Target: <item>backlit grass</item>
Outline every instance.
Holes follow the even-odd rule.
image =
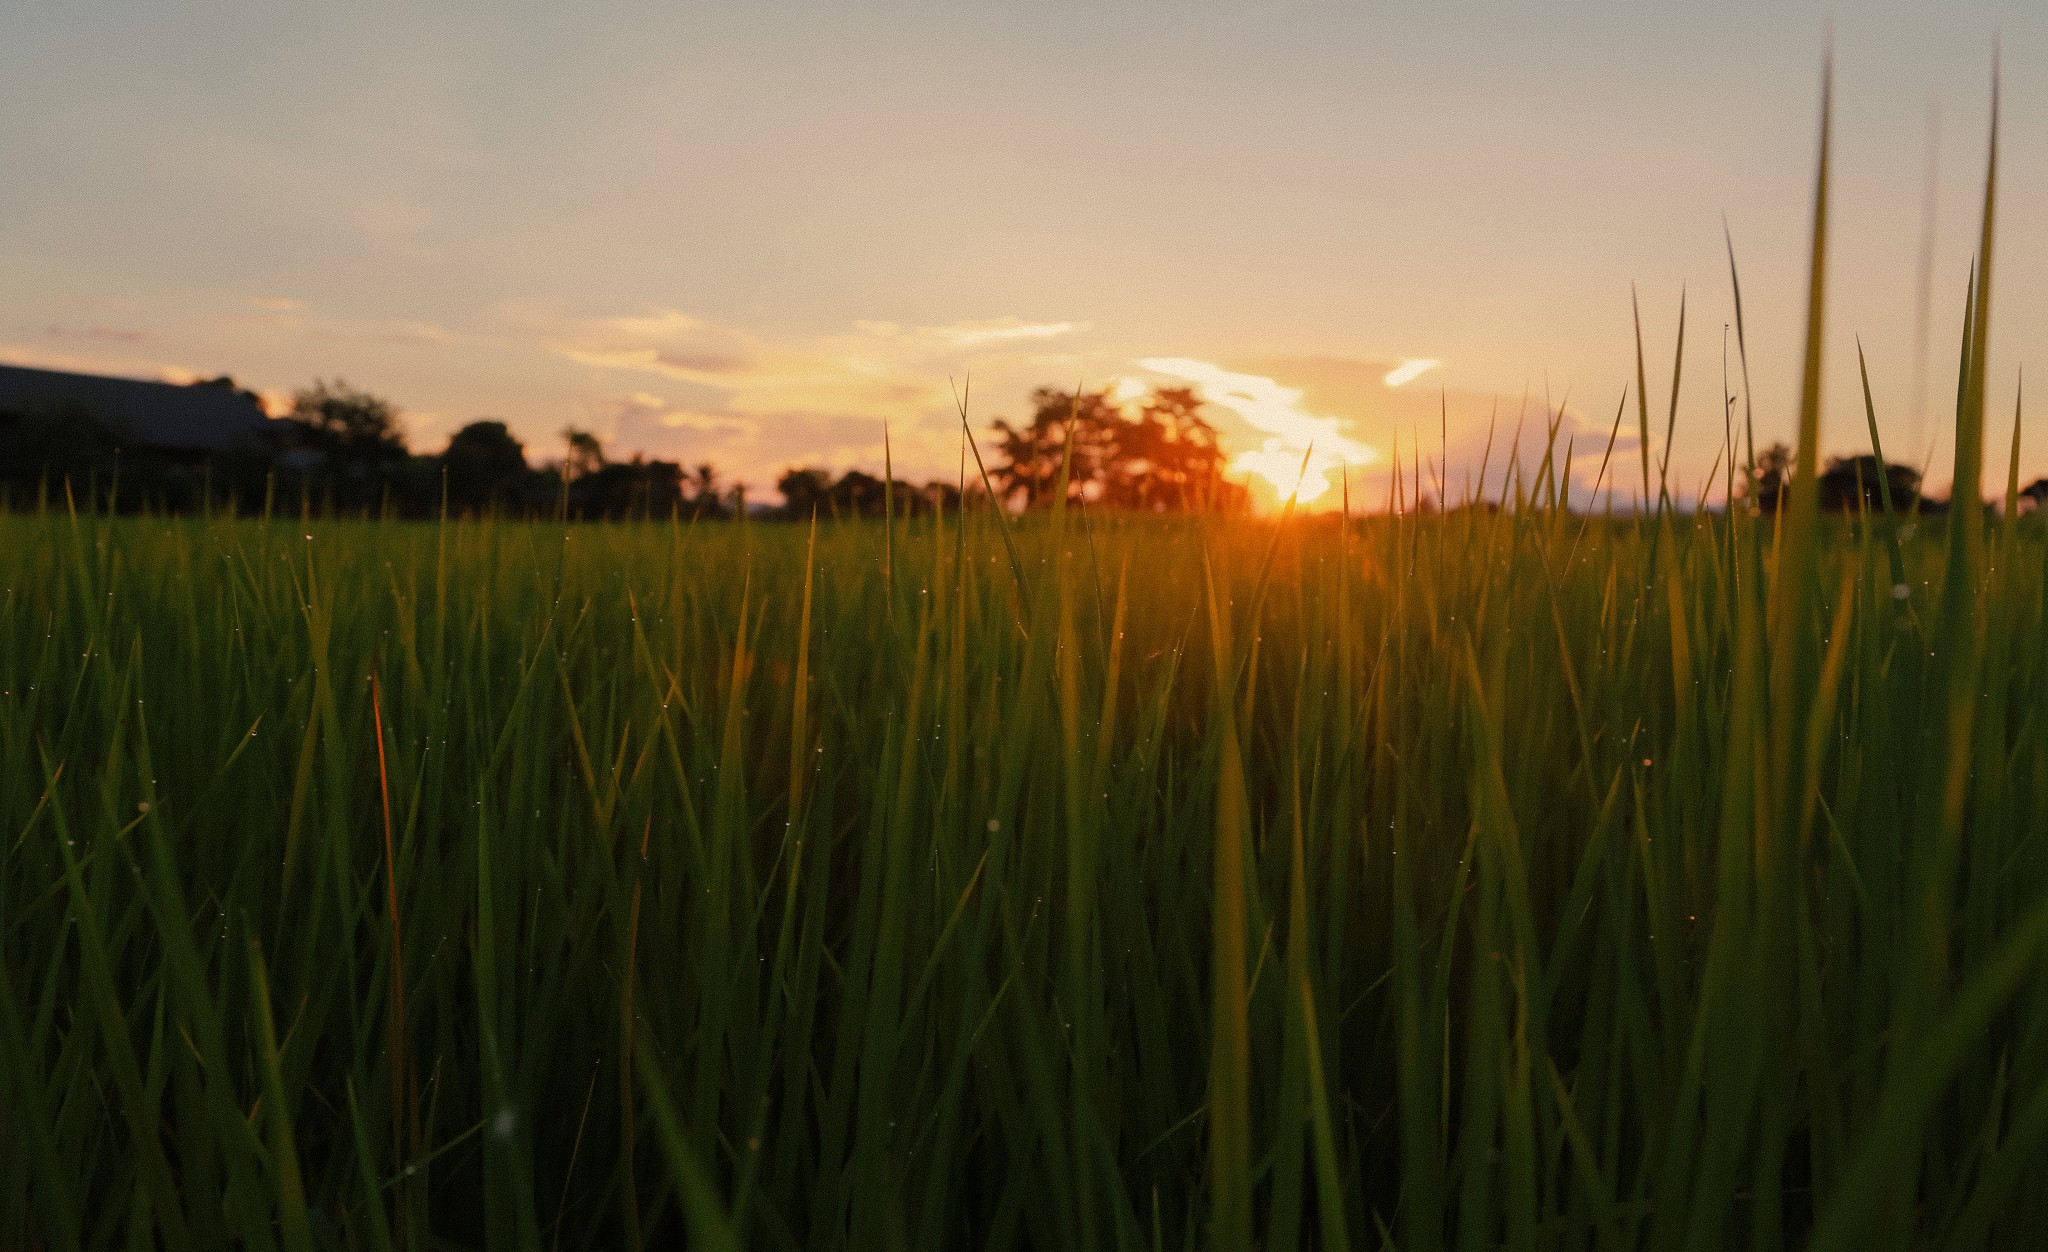
[[[1020,526],[1021,589],[987,521],[923,523],[896,536],[888,578],[877,524],[819,528],[446,526],[15,518],[0,524],[0,810],[8,840],[0,998],[6,1242],[406,1246],[619,1247],[695,1230],[706,1246],[1177,1246],[1255,1229],[1266,1244],[1768,1245],[1828,1214],[1933,1236],[2011,1234],[2048,1219],[2028,1171],[2048,1137],[2048,873],[2042,534],[1997,529],[1962,643],[1984,681],[1957,697],[1940,599],[1945,538],[1927,527],[1902,546],[1910,596],[1896,600],[1882,525],[1823,527],[1809,608],[1790,621],[1818,662],[1786,705],[1774,701],[1765,520],[1666,519],[1651,581],[1648,524],[1536,512],[1284,527],[1067,519]]]

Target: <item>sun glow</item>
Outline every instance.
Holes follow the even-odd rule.
[[[1343,419],[1310,413],[1302,408],[1303,390],[1286,386],[1267,376],[1228,371],[1212,363],[1189,358],[1148,358],[1138,362],[1144,369],[1191,383],[1202,401],[1230,410],[1266,436],[1259,447],[1238,453],[1230,462],[1231,470],[1254,476],[1270,488],[1276,501],[1294,500],[1304,506],[1327,496],[1336,485],[1336,476],[1344,466],[1366,464],[1378,459],[1378,451],[1342,432]]]

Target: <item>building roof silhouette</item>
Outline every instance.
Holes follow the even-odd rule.
[[[183,453],[218,452],[259,439],[272,425],[253,398],[226,385],[185,385],[0,365],[0,409],[53,409],[75,404],[140,446]]]

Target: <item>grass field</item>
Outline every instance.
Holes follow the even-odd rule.
[[[1257,1236],[1267,1246],[1776,1246],[1820,1220],[1838,1247],[1880,1230],[1979,1247],[2048,1222],[2032,1168],[2048,1145],[2048,761],[2043,532],[1996,529],[1962,635],[1945,633],[1938,530],[1901,545],[1910,596],[1896,600],[1883,519],[1825,530],[1809,603],[1776,616],[1766,518],[1599,522],[1539,509],[1271,527],[1059,517],[1017,527],[1015,567],[993,519],[804,528],[17,519],[0,521],[0,809],[8,844],[0,948],[0,1241],[9,1245],[661,1247],[690,1227],[697,1246],[1182,1246]]]
[[[1514,487],[1507,510],[1271,521],[996,515],[805,526],[113,519],[49,510],[0,523],[0,1246],[30,1248],[1224,1248],[2023,1247],[2048,1228],[2048,723],[2048,533],[2035,521],[1815,515],[1823,265],[1818,228],[1798,469],[1785,511],[1581,517],[1559,507],[1560,457]],[[1958,402],[1959,499],[1980,488],[1991,228],[1987,209]],[[1641,498],[1661,500],[1642,406]]]

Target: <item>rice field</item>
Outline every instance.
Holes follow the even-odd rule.
[[[1058,517],[1002,531],[993,519],[805,527],[446,525],[15,517],[0,525],[0,814],[8,840],[0,993],[4,1241],[13,1246],[572,1247],[691,1246],[1785,1246],[1857,1246],[1880,1230],[1983,1247],[2048,1222],[2032,1171],[2048,1141],[2048,884],[2044,534],[2032,525],[1994,531],[1959,634],[1944,629],[1944,536],[1927,526],[1893,552],[1880,521],[1823,530],[1807,604],[1780,614],[1766,518],[1600,520],[1539,509],[1275,526]]]
[[[1644,452],[1641,513],[1596,517],[1563,508],[1563,450],[1505,489],[1507,508],[1417,515],[1412,480],[1386,513],[1261,521],[990,513],[815,525],[102,517],[52,507],[0,520],[0,1246],[35,1249],[1248,1248],[2020,1248],[2048,1227],[2038,1164],[2048,1152],[2048,532],[2034,520],[1815,514],[1822,250],[1818,245],[1799,471],[1782,515],[1670,508]],[[1989,277],[1979,277],[1963,359],[1957,445],[1980,460]]]

